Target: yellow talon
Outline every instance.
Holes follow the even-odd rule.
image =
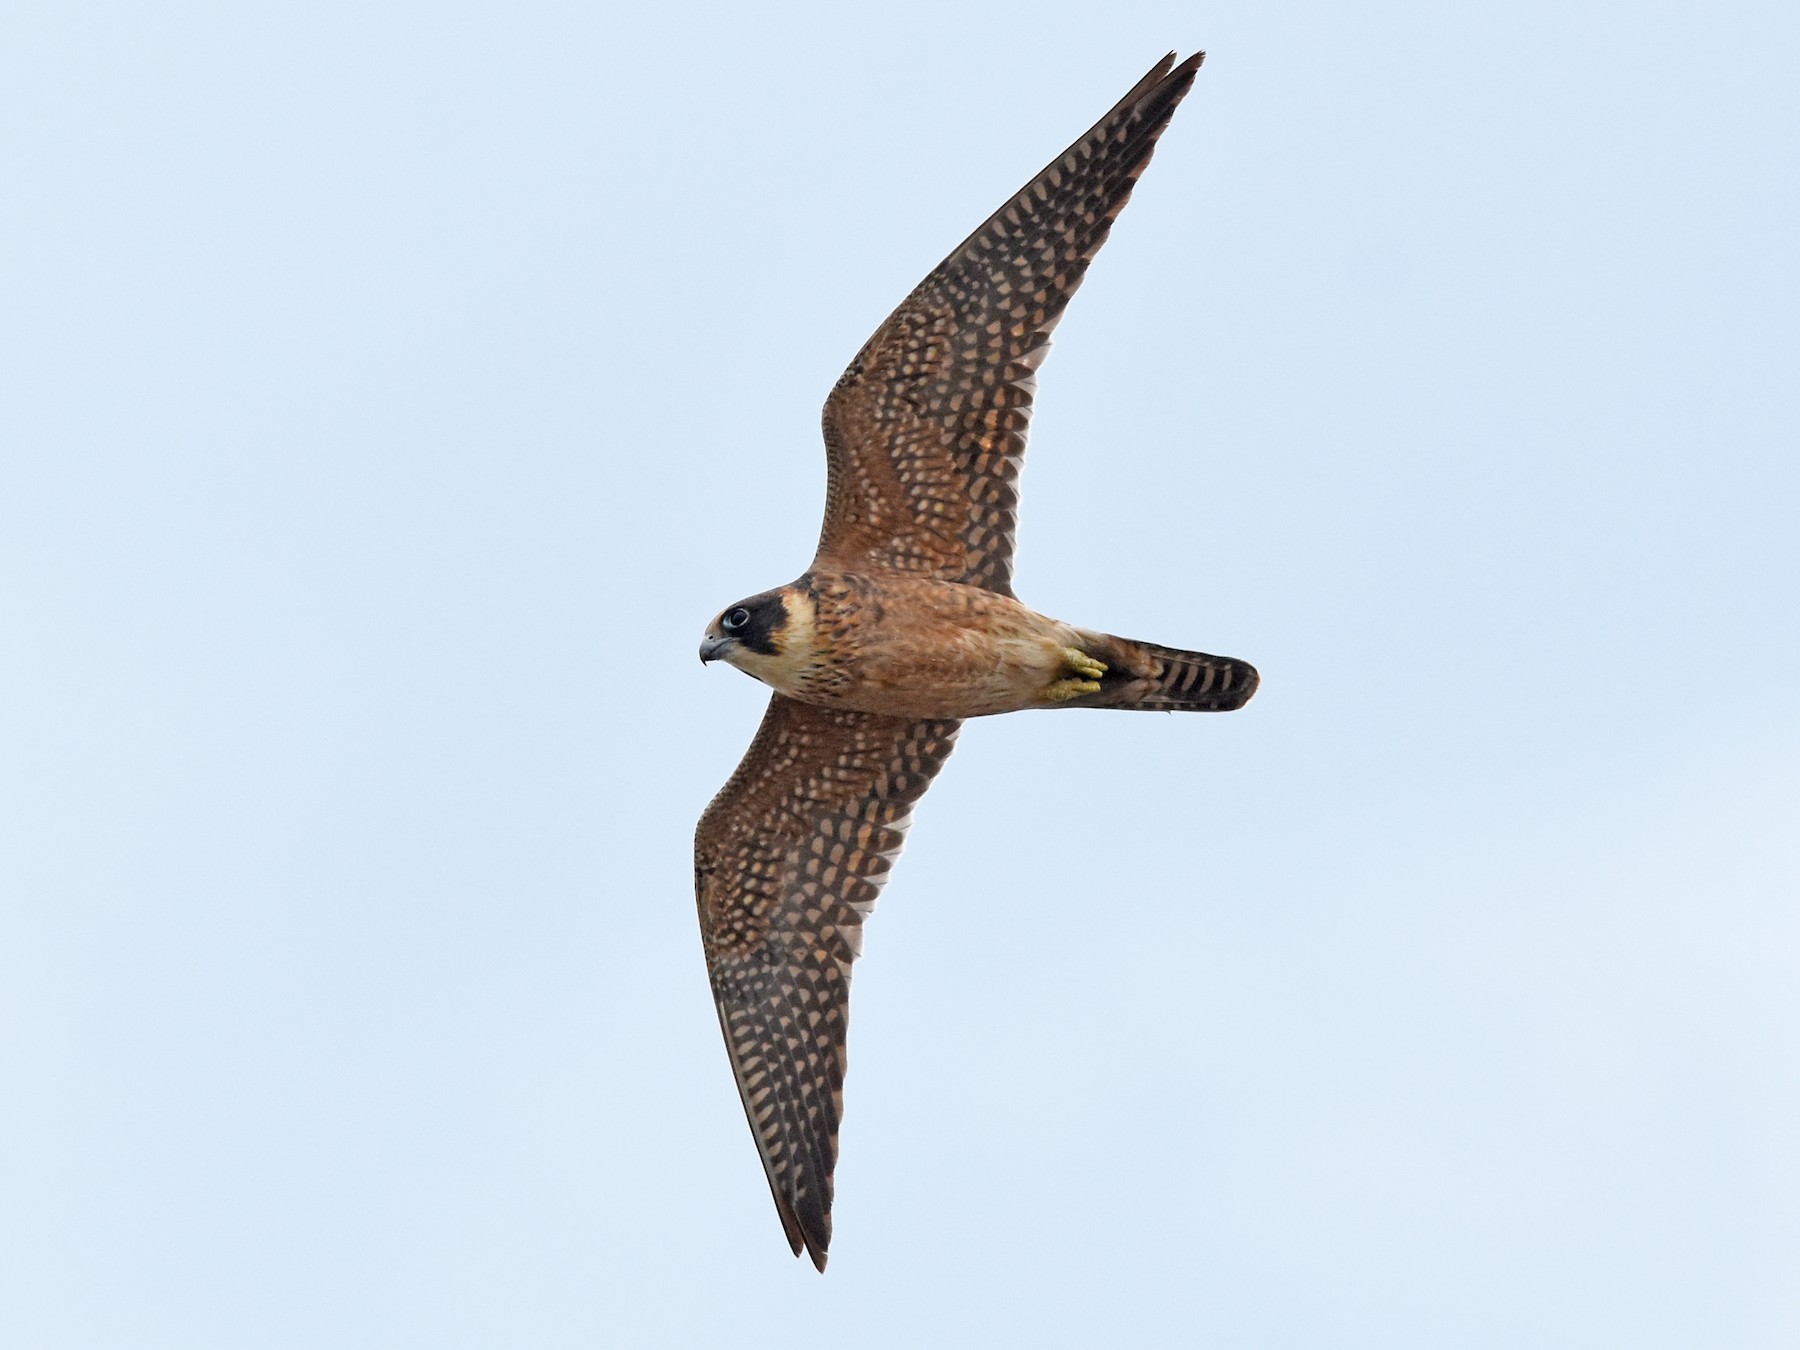
[[[1077,648],[1065,647],[1062,651],[1067,668],[1089,681],[1097,680],[1106,673],[1108,666]],[[1081,692],[1098,692],[1097,687]]]
[[[1096,680],[1067,678],[1053,682],[1044,688],[1042,695],[1046,701],[1056,702],[1065,701],[1088,694],[1101,692],[1101,686]]]

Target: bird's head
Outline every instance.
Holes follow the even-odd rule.
[[[703,664],[720,659],[778,689],[786,686],[804,663],[810,650],[812,607],[809,597],[797,587],[787,586],[739,601],[722,612],[708,625],[699,653]]]

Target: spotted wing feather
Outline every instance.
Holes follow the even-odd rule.
[[[1203,53],[1175,65],[1172,53],[1148,73],[1106,116],[1011,199],[922,281],[865,345],[834,387],[823,413],[830,481],[818,559],[847,568],[888,568],[972,584],[1010,595],[1018,476],[1025,445],[1037,369],[1047,351],[1050,333],[1132,191],[1173,111],[1193,83]]]
[[[826,1262],[844,1073],[849,975],[861,947],[861,927],[902,845],[912,810],[948,756],[960,725],[957,721],[906,719],[816,708],[776,694],[747,755],[701,819],[696,836],[696,884],[700,922],[719,1017],[741,1096],[785,1230],[796,1255],[804,1247],[822,1271]]]

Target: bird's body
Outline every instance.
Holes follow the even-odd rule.
[[[754,619],[770,612],[768,653],[741,642],[719,655],[784,695],[818,707],[911,718],[964,719],[1036,708],[1102,706],[1170,710],[1177,706],[1212,709],[1245,701],[1255,674],[1246,664],[1196,653],[1177,652],[1074,627],[1036,612],[1011,596],[967,584],[906,575],[815,570],[779,590],[742,602]]]
[[[861,948],[861,927],[904,840],[913,807],[949,755],[963,719],[1037,708],[1078,707],[1210,711],[1240,708],[1257,688],[1257,672],[1245,662],[1122,639],[1045,617],[1014,598],[1011,585],[1017,485],[1037,372],[1054,327],[1200,65],[1199,54],[1177,66],[1167,57],[1094,127],[1022,189],[935,269],[869,339],[835,386],[823,414],[829,476],[824,527],[813,566],[795,582],[738,602],[709,625],[700,656],[736,665],[776,691],[749,752],[699,822],[695,853],[697,901],[713,991],[738,1087],[790,1245],[825,1267],[845,1057],[849,971]]]
[[[733,662],[783,694],[817,706],[915,718],[966,718],[1019,710],[1042,703],[1042,691],[1061,675],[1067,649],[1080,640],[1076,629],[1039,615],[1013,598],[961,583],[909,576],[813,571],[779,592],[787,618],[779,656],[763,656],[746,648]]]

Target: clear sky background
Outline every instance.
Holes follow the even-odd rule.
[[[1800,1345],[1800,174],[1800,10],[1791,4],[961,4],[611,7],[599,3],[14,4],[0,19],[0,1344],[46,1350],[684,1346],[1769,1347]],[[971,724],[920,816],[858,968],[833,1263],[825,1278],[788,1256],[718,1039],[693,916],[690,830],[750,739],[765,695],[740,673],[694,660],[703,625],[729,601],[792,578],[809,559],[824,489],[817,411],[843,363],[920,275],[1171,48],[1212,56],[1056,337],[1024,479],[1019,592],[1070,621],[1254,660],[1263,690],[1227,717],[1032,714]]]

